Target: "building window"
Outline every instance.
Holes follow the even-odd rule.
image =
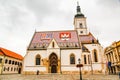
[[[80,28],[84,28],[83,27],[82,23],[79,24]]]
[[[17,65],[17,61],[15,61],[15,65]]]
[[[14,64],[14,61],[12,61],[12,64]]]
[[[84,55],[84,64],[87,64],[86,55]]]
[[[95,49],[93,53],[94,53],[94,61],[97,62],[98,62],[97,51]]]
[[[0,58],[0,63],[2,63],[2,58]]]
[[[88,55],[88,64],[90,64],[90,55]]]
[[[9,60],[9,64],[11,64],[11,60]]]
[[[83,31],[80,31],[80,33],[83,33]]]
[[[20,66],[22,66],[22,63],[20,63]]]
[[[55,45],[53,41],[52,44],[53,49]]]
[[[9,68],[8,66],[8,70],[9,72]]]
[[[40,58],[41,60],[40,55],[37,55],[36,58],[36,65],[40,65],[40,60],[41,62]]]
[[[6,58],[5,60],[5,64],[7,64],[8,60]]]
[[[19,67],[19,62],[17,62],[17,63]]]
[[[11,72],[13,70],[12,66],[11,68]]]
[[[74,54],[71,54],[70,57],[70,64],[75,64],[75,58]]]
[[[14,72],[16,69],[17,68],[14,68]]]
[[[6,69],[6,67],[4,67],[3,71],[7,70]]]

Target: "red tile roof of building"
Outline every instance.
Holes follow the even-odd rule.
[[[79,38],[80,42],[84,44],[84,43],[87,44],[85,43],[89,44],[93,42],[91,41],[94,41],[94,43],[98,43],[98,42],[95,38],[90,32],[88,35],[80,35]]]
[[[23,57],[20,55],[16,53],[11,51],[4,48],[1,48],[0,46],[0,49],[3,55],[4,54],[6,56],[7,56],[21,60],[23,60]]]
[[[1,52],[0,50],[0,55],[5,55]]]

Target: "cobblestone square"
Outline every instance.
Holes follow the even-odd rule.
[[[15,74],[11,74],[9,75],[0,75],[0,80],[79,80],[79,75],[66,75],[56,74],[52,74],[38,75],[27,75]],[[118,76],[119,75],[83,75],[83,80],[120,80]]]

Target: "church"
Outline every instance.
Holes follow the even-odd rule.
[[[51,73],[66,74],[78,74],[79,72],[79,68],[76,67],[77,64],[79,64],[78,60],[80,60],[80,65],[81,64],[83,64],[83,66],[81,69],[83,74],[91,74],[89,73],[101,74],[103,73],[105,68],[103,58],[103,48],[100,44],[98,40],[93,36],[91,32],[89,32],[87,26],[86,22],[86,18],[84,14],[82,12],[81,14],[81,9],[78,3],[77,5],[77,12],[74,17],[74,30],[68,30],[50,31],[39,31],[34,33],[29,45],[27,48],[26,55],[24,56],[23,65],[23,69],[22,73],[25,74],[36,74],[37,71],[39,71],[39,74],[47,74]]]

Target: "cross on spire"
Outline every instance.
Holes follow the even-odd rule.
[[[80,5],[79,7],[79,2],[77,0],[77,14],[80,14],[81,12]]]

